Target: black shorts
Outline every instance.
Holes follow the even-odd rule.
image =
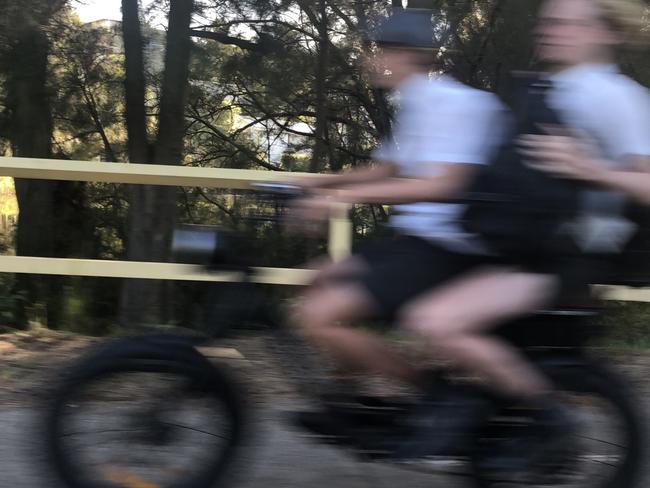
[[[354,248],[354,255],[360,257],[366,265],[366,271],[341,276],[337,279],[359,283],[372,297],[378,310],[378,318],[391,320],[402,306],[413,299],[473,269],[487,265],[515,266],[524,271],[552,275],[557,278],[559,286],[555,301],[555,305],[588,295],[590,284],[599,282],[611,272],[611,259],[600,256],[592,256],[573,254],[549,256],[542,258],[538,256],[534,259],[507,259],[481,255],[458,253],[426,240],[412,236],[397,235],[380,239],[363,242]]]
[[[581,300],[591,295],[590,284],[607,283],[614,273],[615,269],[615,261],[611,255],[601,254],[590,254],[568,249],[568,252],[559,252],[553,255],[539,256],[529,259],[515,260],[511,263],[518,266],[523,270],[541,274],[553,275],[557,280],[558,286],[554,304],[568,305],[574,299]]]
[[[431,242],[415,237],[398,235],[393,237],[361,244],[355,251],[355,255],[361,257],[367,265],[367,270],[351,278],[361,284],[370,294],[379,310],[381,318],[389,319],[393,318],[402,305],[421,294],[487,261],[485,256],[477,256],[453,252]]]

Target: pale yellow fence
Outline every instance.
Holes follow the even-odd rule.
[[[231,189],[249,189],[253,183],[268,182],[284,182],[305,175],[300,173],[190,167],[142,164],[130,164],[0,157],[0,176],[23,178],[114,183],[180,186],[194,186]],[[161,279],[185,281],[236,281],[239,277],[231,273],[208,274],[201,267],[181,264],[50,258],[0,256],[0,272],[57,275]],[[332,257],[338,259],[348,254],[351,247],[352,231],[351,224],[347,217],[347,208],[338,208],[333,211],[330,221],[328,247]],[[305,285],[313,274],[310,270],[278,268],[258,268],[253,280],[262,283],[292,285]]]
[[[248,189],[253,183],[286,181],[303,175],[296,173],[227,169],[201,168],[158,165],[90,162],[0,157],[0,176],[23,178],[134,184],[211,187],[215,188]],[[0,272],[56,275],[154,279],[189,281],[237,281],[241,277],[236,273],[206,273],[201,267],[180,264],[51,258],[0,256]],[[330,220],[329,235],[329,251],[333,258],[341,258],[350,252],[352,237],[352,228],[345,208],[339,207],[334,210]],[[268,284],[303,285],[309,282],[314,273],[310,270],[279,268],[258,268],[254,277],[255,282]],[[622,287],[606,287],[606,293],[611,299],[650,302],[650,290],[635,290]]]

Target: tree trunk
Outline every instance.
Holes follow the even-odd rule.
[[[20,157],[47,158],[51,157],[52,121],[47,83],[49,41],[38,24],[26,23],[19,31],[10,55],[10,71],[7,86],[7,101],[10,112],[11,140],[14,155]],[[54,195],[56,184],[52,181],[16,179],[15,184],[19,210],[16,244],[17,255],[51,257],[55,255],[54,240]],[[17,327],[26,328],[28,319],[27,306],[39,302],[46,303],[49,324],[56,325],[58,317],[59,305],[51,292],[56,289],[53,283],[59,280],[55,278],[44,279],[30,275],[17,275],[15,292],[24,299],[19,301],[16,316]]]
[[[183,145],[185,130],[185,111],[187,99],[189,72],[189,64],[192,47],[190,28],[193,6],[193,0],[171,0],[165,62],[165,71],[162,87],[158,133],[155,149],[155,163],[160,164],[181,165],[183,157]],[[168,261],[172,234],[176,221],[177,187],[158,187],[156,190],[152,255],[161,262]],[[172,317],[173,291],[174,283],[162,282],[162,302],[165,306],[160,308],[162,320],[167,321]]]
[[[139,0],[122,0],[123,27],[123,35],[125,55],[125,114],[128,139],[128,160],[135,163],[149,163],[149,145],[146,127],[145,96],[145,82],[143,48],[143,40],[139,16]],[[147,212],[147,198],[152,190],[146,186],[132,185],[129,189],[129,205],[126,241],[125,246],[128,259],[136,261],[147,260],[147,229],[145,225],[149,216]],[[146,315],[153,306],[154,299],[151,288],[146,280],[123,280],[120,304],[120,322],[126,327],[147,319]]]
[[[194,2],[186,0],[172,0],[171,4],[165,63],[165,72],[163,80],[160,108],[160,118],[158,134],[155,151],[155,162],[159,164],[180,164],[183,156],[183,141],[185,129],[185,112],[189,72],[189,63],[192,45],[190,37],[190,25]]]
[[[123,24],[123,33],[125,56],[125,88],[126,122],[128,137],[128,154],[131,162],[144,163],[148,162],[148,143],[146,125],[145,96],[145,77],[144,73],[143,40],[139,17],[139,5],[138,0],[122,0]]]
[[[132,162],[167,164],[180,164],[183,152],[184,118],[191,46],[190,24],[194,1],[182,0],[172,0],[170,5],[169,24],[160,110],[158,135],[152,158],[146,131],[144,64],[142,48],[142,37],[138,13],[138,0],[123,0],[124,34],[126,62],[126,97],[127,127],[129,138],[129,157]],[[169,242],[175,219],[176,187],[132,186],[130,197],[127,249],[128,259],[135,261],[167,261]],[[124,282],[119,316],[123,325],[130,326],[145,322],[157,322],[165,318],[165,310],[161,310],[162,304],[171,302],[163,296],[168,288],[161,281],[147,280],[129,280]]]

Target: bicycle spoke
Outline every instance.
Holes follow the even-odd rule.
[[[219,402],[208,394],[199,394],[184,387],[187,382],[179,381],[167,374],[132,372],[122,381],[109,380],[95,383],[85,390],[81,389],[70,403],[75,407],[62,410],[65,427],[60,435],[61,442],[65,443],[67,452],[85,467],[94,483],[110,483],[122,488],[164,488],[176,485],[177,481],[203,469],[208,455],[215,455],[232,440],[232,433]],[[169,397],[175,399],[170,405]]]

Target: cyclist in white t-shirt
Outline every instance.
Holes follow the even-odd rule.
[[[540,423],[551,430],[564,424],[561,414],[554,417],[552,386],[517,350],[488,332],[500,323],[554,305],[560,291],[566,289],[565,280],[587,283],[599,278],[600,265],[622,249],[633,231],[622,215],[626,195],[647,203],[650,199],[650,178],[646,173],[650,168],[650,99],[646,90],[618,72],[615,63],[617,50],[640,33],[644,7],[639,0],[546,0],[542,7],[538,31],[540,59],[551,67],[553,87],[548,100],[567,125],[584,135],[582,141],[566,135],[566,130],[548,127],[549,136],[527,136],[521,139],[522,152],[530,158],[530,163],[565,178],[583,179],[601,188],[584,192],[580,215],[573,225],[573,237],[591,266],[579,265],[568,273],[555,269],[531,271],[524,266],[487,266],[480,260],[465,269],[457,268],[444,279],[437,275],[429,293],[417,293],[414,299],[400,305],[399,315],[401,325],[416,332],[453,365],[482,379],[503,395],[519,399],[550,414]],[[376,370],[412,378],[413,370],[406,366],[400,371],[390,356],[378,356],[379,347],[364,349],[370,343],[350,337],[344,347],[349,355],[363,356],[362,364],[376,366]],[[346,335],[326,326],[333,317],[356,318],[344,305],[364,303],[352,294],[338,302],[337,315],[318,304],[318,296],[308,304],[315,307],[311,314],[323,313],[326,318],[316,332],[325,335],[332,330],[332,344],[339,348]],[[375,186],[377,201],[400,204],[405,200],[391,197],[400,185],[387,183]],[[362,186],[327,198],[342,201],[366,201]],[[480,256],[482,243],[472,237],[462,243],[473,248],[465,256],[474,251]],[[432,261],[416,258],[411,265],[432,268],[442,255]],[[427,181],[415,178],[402,184],[414,188],[425,188]],[[428,197],[423,194],[422,201],[440,201],[440,194],[431,191]],[[436,240],[437,248],[449,249],[450,239]]]
[[[435,57],[431,11],[397,9],[372,34],[378,48],[376,55],[367,61],[367,72],[374,86],[393,89],[398,107],[392,137],[384,141],[373,155],[375,165],[370,169],[316,179],[307,186],[327,187],[327,191],[315,195],[296,204],[294,220],[307,220],[334,203],[373,203],[395,205],[395,214],[389,220],[395,236],[366,246],[350,258],[325,270],[303,297],[295,312],[294,320],[312,342],[331,355],[344,367],[372,371],[414,384],[421,382],[416,369],[393,352],[379,336],[358,328],[348,327],[349,323],[371,317],[392,318],[404,303],[431,287],[475,266],[483,252],[483,246],[474,236],[464,231],[458,220],[464,205],[452,202],[460,197],[472,179],[477,166],[488,163],[499,140],[505,109],[494,95],[468,87],[448,76],[429,74]]]
[[[607,278],[604,273],[631,236],[634,230],[623,214],[626,196],[650,204],[650,95],[646,89],[620,73],[616,66],[616,51],[641,35],[644,5],[638,0],[546,0],[542,7],[537,32],[540,58],[551,70],[552,87],[547,99],[569,129],[547,127],[548,135],[528,135],[521,138],[522,153],[530,160],[529,164],[563,178],[583,180],[595,186],[582,193],[580,213],[571,227],[571,235],[581,251],[581,259],[570,269],[538,270],[534,273],[524,267],[483,268],[419,297],[402,310],[401,323],[428,339],[433,349],[456,366],[472,373],[486,381],[502,394],[524,400],[529,404],[550,405],[553,387],[541,373],[532,367],[518,351],[488,333],[497,324],[554,304],[560,291],[566,289],[566,280],[573,281],[572,285],[585,285]]]

